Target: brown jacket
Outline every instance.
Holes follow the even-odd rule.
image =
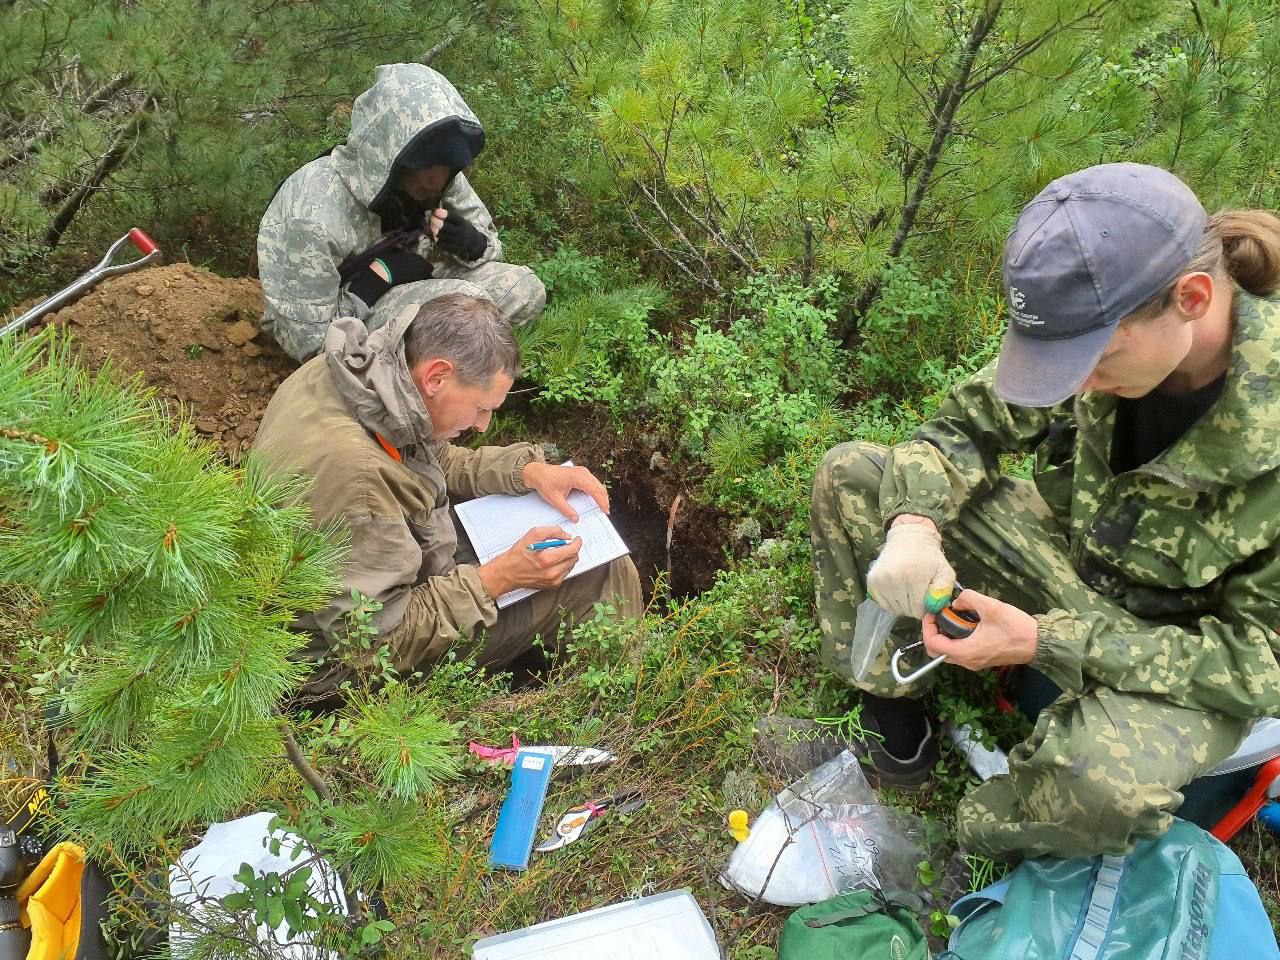
[[[339,318],[330,326],[323,354],[307,362],[282,384],[270,402],[255,441],[255,451],[269,467],[315,478],[306,496],[318,526],[337,522],[350,532],[350,556],[342,572],[342,592],[320,611],[300,615],[295,624],[316,637],[307,654],[317,660],[344,632],[354,590],[383,603],[375,621],[398,662],[408,664],[435,659],[457,639],[496,622],[497,608],[480,583],[476,565],[455,563],[457,539],[449,508],[451,498],[463,500],[491,493],[519,494],[527,490],[520,477],[524,466],[540,453],[531,443],[469,449],[431,440],[431,420],[405,365],[402,337],[419,306],[412,303],[372,333],[356,318]],[[399,461],[381,444],[379,436],[400,455]]]

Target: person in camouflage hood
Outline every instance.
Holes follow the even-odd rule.
[[[313,477],[305,496],[318,527],[340,526],[351,538],[340,590],[324,608],[299,615],[294,625],[314,638],[306,653],[315,668],[304,689],[307,694],[327,699],[373,653],[337,650],[358,592],[381,605],[372,618],[391,663],[403,673],[428,668],[453,648],[475,655],[481,666],[500,667],[531,649],[537,634],[554,643],[560,623],[592,615],[595,603],[608,602],[620,618],[640,614],[642,601],[637,571],[628,556],[567,579],[583,543],[555,527],[536,527],[504,553],[481,565],[451,519],[450,502],[494,493],[521,494],[532,490],[576,521],[567,495],[581,489],[608,510],[608,492],[585,468],[544,464],[539,447],[526,443],[468,448],[450,442],[472,428],[483,432],[519,370],[519,352],[508,322],[478,289],[455,280],[453,290],[425,302],[403,304],[388,318],[389,304],[375,307],[375,332],[351,316],[331,323],[324,352],[295,371],[273,395],[255,439],[254,453],[269,469]],[[496,598],[522,586],[539,591],[499,611]],[[563,536],[572,542],[559,548],[529,551],[529,542]]]
[[[1179,789],[1232,754],[1255,719],[1280,712],[1280,219],[1260,211],[1227,211],[1209,218],[1192,192],[1169,172],[1137,164],[1107,164],[1055,180],[1023,210],[1004,247],[1004,280],[1011,318],[999,361],[957,386],[932,419],[900,446],[845,443],[828,452],[813,485],[812,540],[818,614],[828,666],[852,679],[856,609],[867,595],[898,617],[890,641],[861,680],[864,724],[884,738],[867,749],[883,780],[921,783],[939,757],[932,722],[918,700],[938,670],[904,689],[890,674],[890,652],[922,635],[926,650],[968,670],[1027,663],[1057,685],[1061,694],[1041,712],[1031,737],[1011,750],[1008,773],[973,788],[956,811],[961,846],[993,857],[1118,855],[1166,829],[1183,799]],[[964,586],[952,606],[978,614],[981,622],[969,638],[952,641],[938,632],[935,614],[952,596],[958,578]],[[1005,453],[1034,453],[1033,481],[1016,480],[1001,470]]]
[[[417,63],[378,66],[373,86],[354,101],[348,142],[299,169],[281,185],[262,219],[257,241],[257,265],[266,304],[262,325],[293,358],[302,362],[320,351],[329,324],[340,315],[370,321],[372,307],[393,287],[406,302],[427,300],[450,287],[434,281],[463,279],[481,288],[513,324],[520,325],[536,317],[545,303],[545,289],[529,268],[501,262],[502,246],[491,216],[462,173],[484,147],[484,129],[452,84],[438,72]]]

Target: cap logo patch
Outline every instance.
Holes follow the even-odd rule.
[[[1043,325],[1043,321],[1038,314],[1027,312],[1026,307],[1026,298],[1023,292],[1017,287],[1009,287],[1009,304],[1011,316],[1016,323],[1024,327],[1029,327]]]

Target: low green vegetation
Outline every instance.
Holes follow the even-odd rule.
[[[569,455],[602,425],[688,498],[724,517],[724,565],[705,594],[671,597],[661,577],[641,622],[582,625],[535,676],[483,673],[460,652],[426,676],[401,677],[375,655],[378,640],[363,606],[350,624],[347,655],[373,664],[343,710],[325,714],[289,700],[298,680],[286,621],[327,590],[341,543],[306,532],[305,517],[251,465],[231,469],[135,385],[74,370],[53,338],[0,345],[0,663],[0,749],[24,784],[41,767],[48,728],[66,759],[52,797],[58,823],[107,862],[118,889],[114,935],[120,957],[136,956],[172,918],[147,907],[164,867],[212,821],[270,808],[389,912],[307,919],[300,871],[251,878],[247,898],[203,923],[180,917],[208,957],[258,956],[244,943],[256,921],[282,918],[350,955],[377,947],[392,956],[456,957],[479,937],[642,893],[692,887],[732,960],[769,960],[784,912],[728,893],[715,879],[734,846],[723,821],[730,809],[760,810],[779,787],[754,756],[752,723],[767,713],[820,717],[853,730],[857,699],[819,667],[807,538],[809,483],[824,452],[843,440],[900,441],[936,408],[950,385],[995,357],[1004,323],[998,247],[1018,206],[1052,177],[1096,160],[1136,159],[1172,167],[1194,184],[1208,205],[1277,206],[1279,33],[1271,3],[803,1],[374,4],[14,0],[0,26],[0,308],[61,286],[130,225],[145,226],[171,255],[242,275],[261,213],[279,180],[345,135],[347,111],[378,63],[425,56],[456,83],[489,132],[473,181],[500,223],[508,258],[533,264],[551,298],[540,322],[521,333],[527,370],[501,428],[554,441]],[[553,781],[547,813],[621,790],[639,790],[647,805],[518,874],[490,874],[486,854],[508,775],[466,755],[466,740],[502,745],[523,742],[599,744],[620,758],[602,769]],[[995,710],[993,677],[952,678],[934,706],[1009,746],[1026,728]],[[932,786],[919,797],[889,797],[946,827],[972,775],[949,749]],[[1280,925],[1280,844],[1253,826],[1234,843]]]

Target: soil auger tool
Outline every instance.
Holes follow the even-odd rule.
[[[41,317],[64,306],[86,292],[103,278],[133,271],[159,259],[162,254],[156,243],[142,230],[135,227],[112,244],[100,262],[69,285],[25,312],[0,328],[0,338],[24,329]],[[142,255],[138,259],[118,264],[111,263],[125,242],[131,242]]]
[[[951,639],[962,639],[972,634],[980,621],[976,612],[957,610],[949,604],[936,614],[936,622],[939,632]],[[938,666],[947,659],[944,654],[932,659],[916,670],[908,674],[902,674],[900,664],[901,660],[908,651],[923,645],[923,640],[919,640],[895,650],[891,659],[891,672],[895,680],[901,684],[910,684]],[[961,593],[958,585],[952,595],[952,600]]]

